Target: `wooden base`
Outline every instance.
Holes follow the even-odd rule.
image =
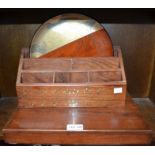
[[[108,144],[113,145],[137,144],[148,144],[151,142],[152,132],[148,127],[143,120],[138,108],[128,96],[125,107],[111,108],[113,107],[95,108],[26,108],[18,108],[13,115],[11,119],[3,130],[4,138],[5,142],[16,144],[16,143],[27,144],[61,144],[66,145],[70,144],[89,145],[97,145]],[[83,124],[83,131],[66,131],[66,124]]]

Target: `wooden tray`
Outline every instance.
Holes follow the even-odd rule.
[[[150,144],[152,136],[152,132],[143,120],[137,107],[128,96],[125,107],[113,108],[87,108],[52,108],[18,108],[15,112],[10,120],[6,126],[3,130],[4,138],[6,142],[14,144],[18,143],[23,144],[61,144],[66,145],[70,144],[91,145],[98,145],[107,144],[114,145],[119,144],[123,145],[128,144]],[[83,131],[68,131],[66,128],[67,124],[83,124]]]
[[[17,80],[16,86],[17,90],[18,99],[18,103],[20,107],[70,107],[96,107],[113,106],[115,107],[120,106],[124,106],[125,102],[126,90],[126,79],[125,75],[124,70],[121,51],[119,47],[115,47],[115,57],[98,57],[76,58],[41,58],[43,59],[28,58],[26,55],[26,50],[24,49],[21,56],[20,61]]]

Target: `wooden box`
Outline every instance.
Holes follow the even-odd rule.
[[[17,109],[8,122],[3,130],[4,138],[6,142],[13,144],[50,144],[61,145],[59,144],[68,145],[99,145],[108,144],[112,145],[143,144],[149,144],[152,139],[152,132],[146,124],[141,115],[137,105],[133,102],[129,96],[126,96],[126,105],[121,107],[115,108],[115,107],[85,108],[79,107],[81,108],[60,108],[17,108]],[[67,124],[83,124],[83,131],[70,131],[66,129]]]
[[[3,131],[5,141],[12,144],[34,144],[79,145],[99,145],[108,144],[112,145],[143,144],[149,144],[152,139],[152,132],[144,121],[136,104],[132,101],[130,97],[126,97],[126,81],[123,64],[121,52],[120,48],[116,47],[115,50],[115,57],[110,57],[68,58],[32,59],[28,58],[26,50],[24,48],[20,61],[17,81],[18,107],[4,128]],[[68,125],[80,125],[83,127],[79,130],[68,129]]]
[[[121,51],[119,47],[115,47],[115,57],[97,57],[75,58],[45,58],[39,59],[29,58],[27,55],[26,49],[23,49],[20,61],[16,86],[18,98],[19,107],[93,107],[116,106],[122,106],[125,104],[126,90],[126,79],[125,75],[124,70]]]

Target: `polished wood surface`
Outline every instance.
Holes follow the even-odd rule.
[[[148,126],[144,122],[138,108],[129,96],[126,102],[126,106],[118,108],[113,107],[109,108],[47,108],[28,108],[24,109],[22,108],[18,108],[13,115],[11,119],[3,130],[4,136],[5,141],[9,143],[39,144],[78,144],[82,145],[87,144],[97,145],[108,144],[112,145],[113,144],[149,144],[151,141],[151,137],[152,133]],[[83,124],[85,130],[81,131],[66,131],[66,124]]]
[[[150,128],[153,132],[152,139],[152,143],[148,145],[154,145],[155,139],[155,110],[155,106],[152,101],[148,98],[133,98],[133,99],[135,103],[139,108],[140,109],[140,113],[143,117],[145,121],[149,126]],[[10,117],[12,113],[17,107],[17,98],[2,98],[4,99],[0,99],[0,116],[1,120],[0,125],[0,141],[4,140],[3,139],[2,128],[3,130],[4,126]],[[6,144],[0,143],[2,145],[10,145],[12,144],[4,143]]]
[[[105,30],[106,29],[102,29],[85,36],[59,48],[50,52],[50,50],[48,53],[41,56],[40,57],[40,58],[44,58],[61,57],[90,57],[113,56],[113,49],[112,42],[110,38]]]
[[[153,131],[152,140],[153,141],[155,142],[155,104],[148,98],[134,98],[134,102],[137,103],[138,106],[140,110],[140,112],[145,120],[145,121],[149,126],[152,131]]]
[[[84,57],[76,58],[48,58],[36,59],[24,57],[24,56],[28,51],[27,49],[23,49],[19,65],[16,87],[17,91],[19,106],[22,107],[92,107],[115,106],[115,107],[125,105],[126,87],[126,79],[125,75],[123,62],[120,47],[115,47],[115,57],[90,57],[82,58]],[[114,93],[114,90],[121,88],[122,92],[118,93]]]

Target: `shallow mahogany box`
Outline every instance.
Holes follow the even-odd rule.
[[[114,56],[112,57],[89,57],[59,58],[29,58],[27,55],[27,49],[23,49],[22,54],[20,60],[16,85],[18,100],[19,107],[88,107],[121,106],[125,106],[126,88],[126,80],[123,63],[121,51],[120,47],[115,47]]]
[[[133,102],[129,96],[126,99],[126,105],[118,108],[112,107],[98,107],[92,108],[78,107],[74,107],[70,108],[68,107],[40,108],[17,108],[15,112],[10,119],[3,130],[4,138],[5,141],[12,144],[59,144],[68,145],[72,144],[84,145],[101,145],[105,144],[108,145],[112,145],[143,144],[147,144],[151,143],[152,137],[152,132],[149,128],[145,123],[141,115],[137,105]],[[83,129],[79,131],[71,131],[66,128],[68,124],[83,124]]]

